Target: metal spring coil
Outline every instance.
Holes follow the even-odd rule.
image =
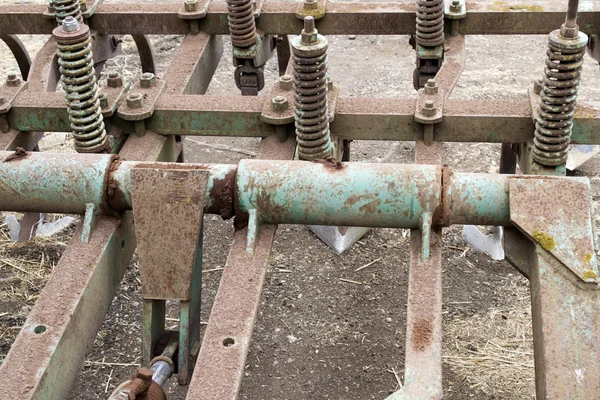
[[[443,44],[444,40],[444,4],[443,0],[417,0],[416,35],[417,44],[429,47],[437,46]]]
[[[238,47],[247,47],[256,43],[256,30],[254,14],[254,6],[252,0],[227,0],[229,28],[233,46]]]
[[[327,46],[324,46],[320,51],[312,53],[310,57],[306,57],[303,51],[292,47],[293,53],[295,113],[295,123],[299,157],[304,160],[323,159],[331,155],[332,149],[332,143],[330,138],[327,96],[328,91],[327,74]]]
[[[56,11],[56,19],[60,25],[66,17],[71,16],[78,20],[80,22],[82,22],[82,16],[80,4],[80,0],[52,0],[51,3],[54,7]]]
[[[108,146],[108,140],[105,129],[98,93],[98,88],[95,73],[93,60],[91,38],[89,34],[78,43],[66,43],[59,40],[57,44],[62,88],[66,91],[67,106],[75,143],[75,147],[78,152],[91,153],[98,153],[104,151]]]
[[[554,166],[561,165],[566,163],[576,105],[576,101],[585,51],[585,47],[576,50],[566,49],[559,44],[550,41],[547,55],[544,82],[540,95],[541,99],[538,110],[539,116],[536,122],[533,153],[533,159],[539,164],[547,166]]]

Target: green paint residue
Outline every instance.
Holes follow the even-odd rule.
[[[526,6],[528,5],[508,5],[506,1],[496,1],[491,5],[489,7],[490,10],[495,11],[511,12],[516,11],[543,12],[544,10],[542,6],[536,5]]]
[[[533,237],[545,250],[550,251],[554,249],[555,247],[555,242],[552,236],[540,231],[534,231],[533,233]]]
[[[588,263],[590,262],[592,258],[592,254],[590,253],[586,254],[585,254],[584,258],[584,262]]]
[[[583,276],[584,280],[593,279],[594,281],[597,277],[597,273],[595,271],[591,270],[586,270]]]

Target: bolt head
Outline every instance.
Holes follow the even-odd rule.
[[[293,77],[290,75],[284,75],[279,78],[279,85],[280,89],[285,90],[291,90],[293,87]]]
[[[20,85],[21,83],[21,81],[19,77],[14,73],[9,73],[6,80],[6,85],[12,87],[16,87]]]
[[[193,12],[197,10],[198,2],[197,0],[186,0],[184,3],[185,11],[188,12]]]
[[[126,100],[127,106],[130,108],[141,108],[143,103],[143,94],[134,92],[129,95]]]
[[[313,10],[317,8],[318,7],[318,3],[317,0],[305,0],[304,3],[304,9],[307,10]]]
[[[64,32],[75,32],[79,30],[80,26],[79,21],[73,17],[72,16],[68,16],[63,20],[62,24],[62,28]]]
[[[115,71],[111,71],[108,76],[107,83],[108,86],[114,88],[118,88],[123,86],[123,79],[121,75],[117,72]]]
[[[434,95],[432,94],[437,94],[439,89],[438,88],[436,83],[434,79],[429,79],[426,84],[424,88],[424,92],[427,94]]]
[[[154,74],[150,73],[143,73],[140,78],[140,86],[144,88],[148,88],[152,87],[156,85],[156,78]]]
[[[277,96],[272,99],[272,107],[273,111],[279,112],[283,112],[289,109],[289,103],[287,99],[283,96]]]

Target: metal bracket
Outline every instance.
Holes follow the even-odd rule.
[[[178,12],[178,18],[186,20],[190,20],[201,19],[205,17],[207,13],[209,7],[211,3],[211,0],[197,0],[196,3],[190,3],[194,6],[186,6],[185,1],[184,3]]]
[[[552,255],[584,282],[598,283],[598,269],[596,252],[595,235],[592,217],[590,188],[589,183],[586,179],[574,179],[570,180],[533,177],[529,179],[510,179],[509,184],[510,214],[512,223],[535,243]]]
[[[273,125],[286,125],[294,122],[294,92],[292,87],[285,86],[278,82],[272,88],[263,106],[263,110],[261,114],[261,120]],[[330,123],[334,121],[336,108],[340,90],[339,86],[335,86],[330,79],[328,90],[328,114]],[[284,98],[279,102],[287,104],[287,108],[281,111],[274,108],[274,101],[278,98]],[[285,77],[285,74],[280,80]]]
[[[23,82],[18,76],[16,79],[10,80],[10,79],[1,86],[0,87],[0,114],[4,114],[8,112],[11,108],[15,100],[19,93],[27,88],[28,84],[27,82]]]
[[[178,382],[183,385],[188,384],[191,377],[199,344],[202,258],[202,229],[204,206],[209,172],[202,169],[164,169],[137,167],[131,171],[132,203],[137,241],[144,307],[143,330],[143,361],[147,364],[154,355],[155,345],[162,337],[165,331],[165,300],[178,300],[180,304],[178,367]]]
[[[141,87],[140,83],[136,82],[132,87],[130,93],[140,93],[143,97],[142,105],[138,108],[133,108],[128,105],[127,102],[121,104],[117,111],[117,115],[121,118],[128,121],[140,121],[150,117],[154,112],[156,102],[160,96],[164,91],[166,87],[166,81],[156,78],[156,82],[154,85],[147,88]]]
[[[125,98],[125,96],[129,90],[130,86],[130,82],[126,82],[123,86],[116,87],[106,86],[101,89],[100,99],[101,99],[102,114],[104,118],[112,117],[119,107]]]
[[[429,79],[424,88],[419,90],[419,95],[417,99],[414,118],[415,121],[424,125],[424,136],[423,141],[428,146],[432,145],[434,141],[434,132],[433,125],[442,121],[443,115],[444,100],[445,98],[443,90],[439,89],[434,79]]]
[[[233,47],[233,54],[234,66],[243,65],[245,59],[252,59],[254,67],[262,67],[272,56],[273,52],[276,47],[276,42],[273,40],[274,36],[266,36],[262,33],[258,31],[257,38],[257,43],[246,48]]]
[[[312,16],[316,20],[323,18],[326,12],[327,0],[305,0],[299,3],[295,14],[298,19],[304,20],[304,18],[308,16]]]

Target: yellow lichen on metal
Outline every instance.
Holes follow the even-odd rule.
[[[584,280],[593,279],[595,280],[597,277],[597,273],[593,270],[586,270],[583,276]]]
[[[523,5],[510,5],[505,1],[496,1],[491,5],[489,7],[490,10],[495,11],[513,12],[515,11],[519,12],[523,11],[536,12],[543,12],[544,10],[542,6],[536,5],[529,5],[531,6]]]
[[[553,237],[543,232],[539,231],[534,231],[533,233],[533,237],[545,250],[549,251],[553,250],[555,246],[555,242]]]
[[[584,262],[588,263],[590,262],[592,258],[592,254],[590,253],[586,253],[588,254],[585,254],[584,258]]]

